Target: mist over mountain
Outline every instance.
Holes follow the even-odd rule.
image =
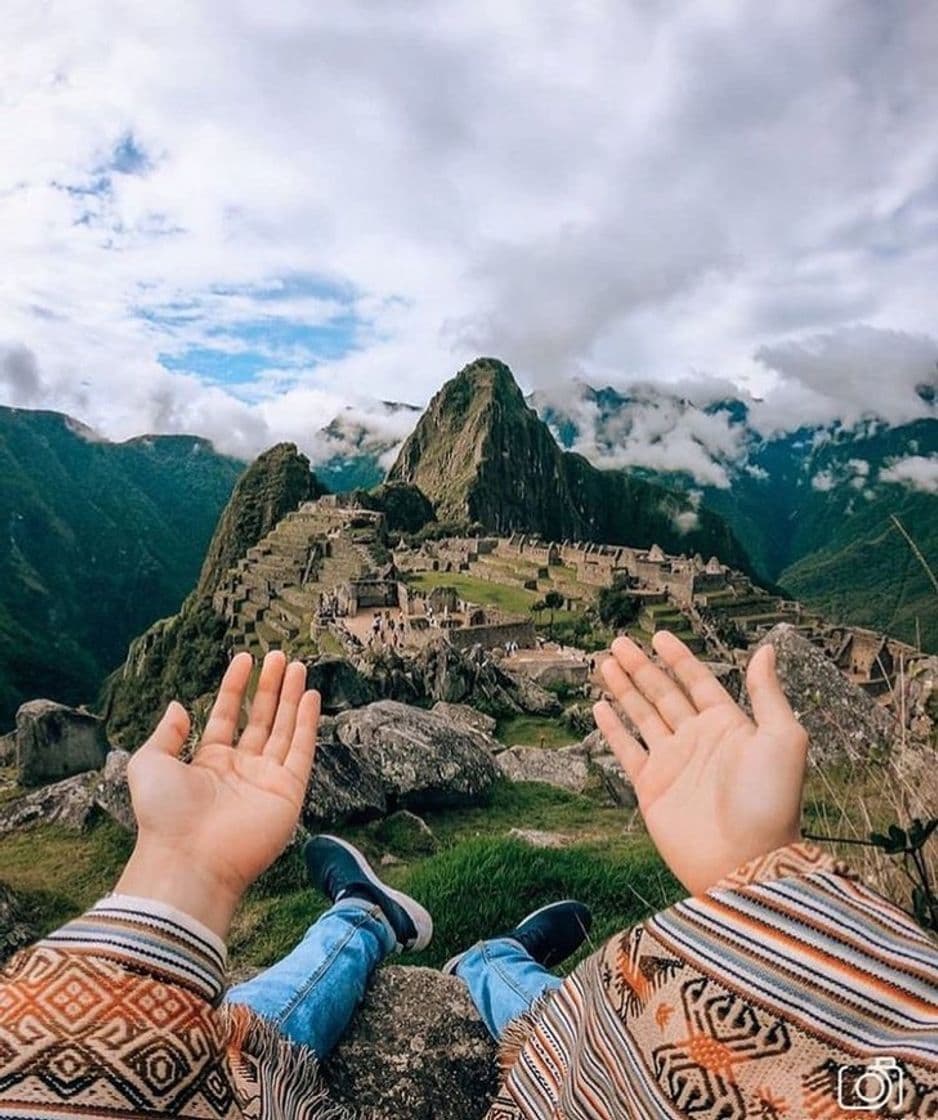
[[[838,421],[765,434],[758,428],[765,414],[763,402],[721,395],[719,382],[709,392],[697,386],[697,398],[659,386],[640,385],[623,392],[610,387],[598,390],[579,383],[552,397],[540,391],[529,398],[564,446],[582,453],[599,466],[626,466],[641,475],[698,496],[702,507],[722,515],[739,538],[761,578],[781,584],[791,595],[842,619],[881,628],[913,642],[917,639],[916,620],[925,645],[938,644],[938,607],[929,578],[891,518],[895,514],[928,558],[938,555],[938,419],[934,414],[893,426],[871,415],[849,424]],[[934,412],[934,385],[925,382],[915,387],[924,412]]]

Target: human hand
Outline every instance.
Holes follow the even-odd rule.
[[[702,893],[745,862],[800,838],[800,812],[808,739],[782,692],[775,670],[774,648],[767,644],[752,656],[745,675],[755,720],[749,718],[709,671],[675,635],[661,630],[653,638],[653,647],[684,687],[680,687],[629,638],[617,638],[601,669],[608,688],[643,736],[647,751],[626,729],[613,707],[604,700],[593,706],[597,724],[633,784],[648,831],[669,868],[693,894]]]
[[[180,704],[172,702],[150,739],[135,753],[128,767],[128,779],[138,827],[137,846],[116,888],[117,892],[160,899],[190,914],[223,936],[243,891],[283,850],[297,823],[312,767],[320,708],[319,693],[305,690],[306,670],[302,663],[287,664],[284,654],[272,651],[265,659],[247,725],[235,747],[234,740],[254,659],[247,653],[237,654],[227,669],[196,755],[188,765],[178,758],[189,732],[190,719]]]

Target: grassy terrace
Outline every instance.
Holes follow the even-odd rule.
[[[511,613],[528,614],[531,604],[539,598],[536,592],[526,590],[519,585],[501,584],[462,573],[424,572],[413,576],[408,580],[412,586],[426,590],[441,586],[454,587],[461,598],[476,604],[494,606]]]

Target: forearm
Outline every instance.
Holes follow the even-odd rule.
[[[166,848],[141,836],[115,888],[115,894],[153,900],[191,917],[223,941],[226,939],[232,918],[241,896],[240,889],[202,861],[177,850]]]

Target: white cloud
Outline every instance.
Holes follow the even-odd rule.
[[[812,489],[822,492],[828,492],[834,489],[835,485],[835,481],[832,474],[828,471],[821,471],[812,477],[811,482]]]
[[[879,471],[879,481],[902,484],[916,490],[932,493],[938,493],[938,455],[925,456],[915,455],[893,460]]]
[[[664,5],[600,0],[588,6],[526,0],[458,6],[432,0],[400,5],[168,0],[156,6],[10,0],[0,30],[0,234],[5,266],[0,275],[0,403],[42,404],[73,412],[111,437],[189,427],[241,455],[288,437],[315,454],[318,430],[346,405],[391,398],[423,404],[444,379],[481,350],[507,359],[527,387],[552,388],[577,375],[592,385],[653,381],[680,395],[678,380],[715,377],[767,398],[757,417],[766,426],[857,419],[870,409],[892,424],[927,413],[913,378],[934,376],[933,278],[938,268],[937,22],[929,0],[894,6],[863,0],[853,5]],[[621,463],[677,464],[703,483],[722,486],[739,437],[725,419],[677,419],[648,408],[617,451]],[[200,347],[217,352],[220,370],[210,376],[192,357]]]

